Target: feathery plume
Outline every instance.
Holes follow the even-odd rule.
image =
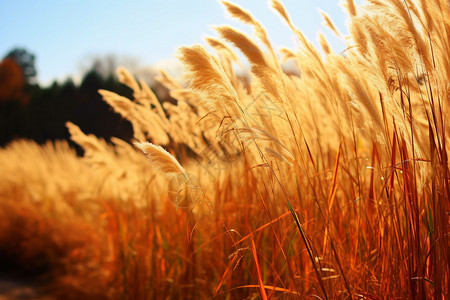
[[[205,40],[209,45],[218,51],[224,52],[232,61],[240,63],[239,62],[239,60],[237,56],[232,49],[229,48],[226,44],[219,40],[215,38],[209,37],[208,36]]]
[[[180,57],[186,67],[187,72],[186,77],[190,82],[190,88],[206,97],[200,103],[211,110],[218,110],[227,115],[235,116],[240,114],[237,104],[237,94],[226,73],[216,59],[212,56],[201,46],[197,45],[190,47],[183,47],[179,49]]]
[[[325,37],[322,33],[319,33],[319,42],[321,47],[325,54],[330,54],[331,52],[330,47]]]
[[[276,55],[270,42],[265,29],[249,12],[234,4],[227,1],[222,1],[222,3],[226,8],[231,15],[245,23],[253,26],[256,35],[271,53],[272,57],[276,60]]]
[[[170,178],[177,175],[183,175],[187,181],[188,177],[183,167],[179,163],[174,156],[173,156],[162,147],[148,142],[138,142],[133,144],[142,151],[155,169],[156,169],[161,173]]]
[[[339,31],[334,24],[331,19],[324,11],[320,10],[319,11],[322,17],[323,21],[323,25],[330,29],[332,31],[339,37],[341,37],[341,35]]]
[[[357,13],[354,1],[352,0],[345,0],[342,5],[347,11],[350,15],[351,16],[353,17],[357,15]]]
[[[123,67],[119,67],[117,70],[118,77],[120,82],[126,85],[132,89],[133,91],[137,91],[139,90],[139,86],[137,82],[133,76],[124,68]]]

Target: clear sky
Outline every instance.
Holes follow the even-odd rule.
[[[229,24],[250,33],[252,29],[229,17],[222,5],[216,0],[140,0],[133,1],[103,0],[88,1],[84,0],[72,1],[50,0],[27,1],[23,0],[0,0],[0,56],[2,57],[14,47],[24,47],[36,55],[36,62],[39,82],[46,85],[55,79],[62,80],[68,76],[79,75],[80,65],[88,56],[108,54],[137,58],[142,65],[160,64],[172,60],[178,46],[204,43],[203,37],[216,35],[209,25],[218,25]],[[346,16],[338,4],[339,0],[284,0],[283,2],[289,13],[293,22],[302,30],[309,39],[317,43],[317,32],[324,32],[335,51],[342,51],[345,47],[329,30],[323,27],[318,8],[328,13],[341,32],[346,34]],[[237,4],[248,10],[266,27],[270,39],[276,47],[285,46],[292,48],[295,44],[293,34],[269,6],[267,0],[232,0]]]

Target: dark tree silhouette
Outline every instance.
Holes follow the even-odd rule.
[[[17,64],[21,67],[23,74],[28,84],[29,83],[33,83],[36,77],[37,73],[35,66],[35,55],[27,51],[26,49],[22,48],[16,48],[12,50],[5,56],[5,58],[9,58],[15,60]]]
[[[68,121],[75,123],[86,133],[91,133],[108,141],[113,136],[130,141],[133,135],[131,124],[117,113],[102,100],[98,90],[103,89],[115,92],[128,98],[132,98],[132,90],[119,82],[113,71],[116,62],[111,57],[107,57],[104,64],[102,59],[93,60],[91,67],[86,70],[80,84],[76,84],[70,79],[62,83],[56,81],[49,86],[43,87],[25,80],[25,70],[34,70],[34,55],[17,49],[10,52],[0,64],[0,101],[0,117],[0,147],[6,145],[14,139],[22,138],[33,139],[39,143],[43,143],[49,140],[70,139],[68,131],[64,125]],[[26,71],[30,77],[36,71]],[[6,84],[2,92],[2,83]],[[23,102],[22,99],[29,99]]]

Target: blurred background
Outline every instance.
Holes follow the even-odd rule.
[[[166,90],[153,79],[159,69],[163,69],[176,78],[182,78],[182,68],[176,58],[177,48],[183,45],[204,44],[205,36],[216,36],[212,25],[229,24],[252,35],[252,29],[227,15],[220,2],[213,0],[202,0],[184,1],[179,0],[97,1],[60,1],[52,0],[30,1],[0,1],[0,146],[4,146],[16,138],[29,138],[41,143],[49,140],[68,139],[69,135],[64,125],[67,120],[79,125],[83,131],[109,140],[112,135],[129,141],[132,136],[131,124],[113,112],[97,93],[97,89],[106,89],[131,98],[131,91],[116,80],[115,71],[118,66],[124,66],[134,75],[148,82],[162,101],[172,101]],[[283,0],[284,4],[291,15],[292,20],[314,44],[318,45],[318,32],[324,33],[335,52],[340,53],[345,49],[345,44],[323,26],[319,8],[329,15],[343,35],[348,34],[345,25],[345,16],[337,0]],[[260,0],[234,0],[233,2],[250,11],[268,30],[269,37],[276,49],[283,47],[295,48],[295,40],[293,34],[269,6],[269,2]]]

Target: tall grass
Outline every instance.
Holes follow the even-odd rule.
[[[73,140],[85,149],[85,157],[79,158],[64,144],[48,145],[41,148],[30,142],[16,142],[0,152],[2,166],[1,203],[4,214],[0,236],[1,246],[5,247],[13,241],[30,246],[15,253],[19,258],[32,259],[25,250],[30,249],[41,255],[46,252],[40,243],[62,250],[50,255],[55,293],[66,297],[143,299],[166,298],[291,298],[446,299],[450,296],[449,173],[446,142],[450,71],[449,6],[445,0],[408,0],[370,1],[359,7],[349,0],[342,4],[348,12],[350,37],[342,37],[328,16],[322,13],[326,26],[346,42],[347,50],[335,54],[322,34],[320,40],[321,50],[315,48],[296,27],[281,2],[273,0],[271,6],[297,38],[299,48],[275,50],[264,28],[250,13],[230,2],[223,1],[225,10],[255,30],[253,38],[229,26],[216,26],[217,36],[206,39],[211,51],[200,45],[180,48],[178,56],[185,66],[185,84],[181,84],[163,72],[156,79],[169,89],[177,104],[160,103],[150,88],[123,69],[118,70],[120,80],[133,90],[133,101],[105,90],[100,92],[107,103],[133,125],[138,150],[118,139],[111,145],[85,134],[75,124],[67,124]],[[33,218],[38,217],[42,234],[53,235],[60,243],[49,243],[44,237],[36,241],[24,228],[18,236],[7,233]],[[250,67],[245,76],[238,76],[242,65],[236,50],[244,55]],[[81,241],[72,244],[72,223],[90,227],[75,234]],[[286,73],[281,63],[292,59],[298,72]],[[100,290],[92,288],[93,277]],[[19,214],[23,206],[30,214]],[[141,148],[150,163],[139,152]]]

